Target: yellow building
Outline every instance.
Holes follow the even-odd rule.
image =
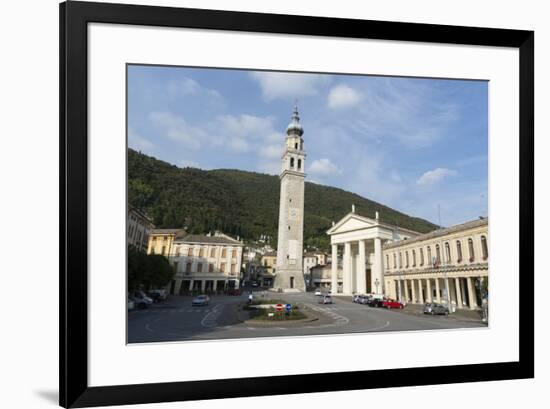
[[[180,237],[186,234],[185,230],[181,229],[154,229],[150,232],[147,249],[147,254],[155,254],[159,255],[168,256],[171,252],[175,238],[179,235]]]
[[[239,241],[219,232],[212,235],[199,235],[189,234],[181,229],[156,229],[150,236],[148,254],[158,254],[166,256],[174,267],[175,271],[174,278],[170,284],[170,294],[186,294],[190,292],[207,292],[222,291],[232,289],[238,289],[241,281],[241,269],[244,244]]]
[[[276,268],[277,256],[277,252],[269,252],[264,254],[261,258],[261,264],[265,269],[266,272],[272,275],[275,273]]]

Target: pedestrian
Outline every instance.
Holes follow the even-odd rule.
[[[248,297],[248,301],[250,305],[251,304],[253,299],[253,295],[251,291]]]

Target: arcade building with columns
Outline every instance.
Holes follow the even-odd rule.
[[[483,293],[487,290],[489,253],[488,232],[488,218],[483,218],[420,235],[408,240],[387,243],[383,248],[384,275],[386,294],[407,303],[415,303],[434,302],[454,305],[460,309],[477,309],[482,305]]]

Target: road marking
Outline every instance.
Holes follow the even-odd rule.
[[[212,310],[211,312],[207,313],[203,319],[201,321],[201,325],[204,327],[209,328],[213,327],[217,325],[217,319],[221,313],[223,309],[223,305],[221,304],[217,304]],[[200,309],[196,311],[200,312]]]
[[[383,329],[389,326],[390,325],[390,321],[386,321],[386,323],[384,325],[379,327],[366,329],[366,331],[375,331]]]

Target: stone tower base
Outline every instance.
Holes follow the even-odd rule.
[[[280,289],[284,292],[305,292],[306,288],[304,276],[302,271],[298,270],[278,270],[276,273],[273,284],[273,288],[276,290]]]

